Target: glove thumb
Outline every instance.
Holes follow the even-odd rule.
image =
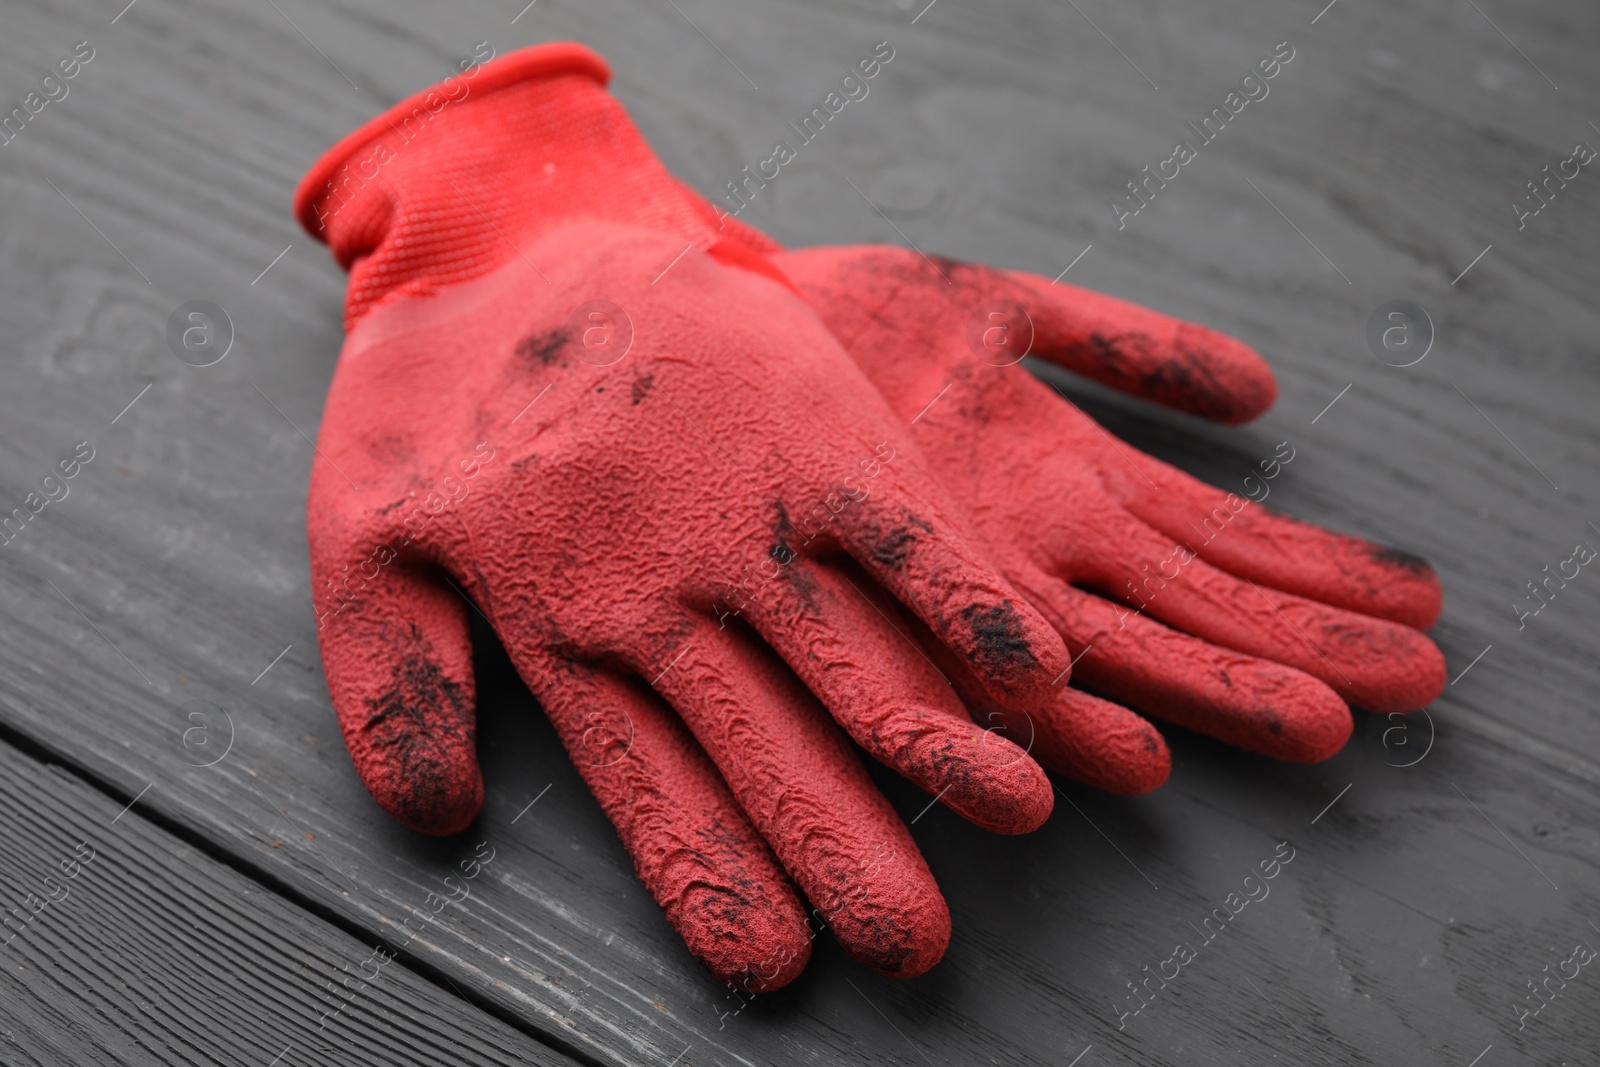
[[[475,749],[475,693],[468,622],[469,603],[426,563],[406,558],[383,544],[372,551],[320,552],[313,537],[312,579],[318,594],[318,634],[329,691],[348,751],[364,785],[385,811],[414,830],[436,835],[454,834],[469,826],[483,804],[484,789]]]

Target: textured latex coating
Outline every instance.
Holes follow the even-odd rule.
[[[1070,662],[1060,636],[979,551],[966,517],[929,472],[903,424],[783,277],[755,253],[771,244],[730,229],[668,177],[603,87],[604,64],[574,45],[512,54],[478,71],[465,94],[418,118],[410,101],[340,143],[300,186],[297,214],[350,271],[345,339],[324,412],[307,505],[313,587],[328,690],[358,774],[379,804],[412,828],[439,835],[463,830],[481,807],[467,613],[480,609],[500,636],[673,925],[716,976],[753,990],[778,987],[803,968],[811,935],[788,874],[854,957],[886,974],[917,975],[939,959],[950,934],[948,911],[909,833],[866,777],[844,735],[967,818],[1003,833],[1033,829],[1053,806],[1049,779],[1021,749],[973,723],[945,680],[872,604],[878,596],[926,627],[930,641],[968,670],[987,699],[1028,710],[1054,702]]]
[[[1076,685],[1240,747],[1285,760],[1316,761],[1336,753],[1353,729],[1347,702],[1384,712],[1413,710],[1433,700],[1444,684],[1444,658],[1419,629],[1431,625],[1441,607],[1440,583],[1426,563],[1408,554],[1305,524],[1210,487],[1118,441],[1016,363],[1026,352],[1143,398],[1226,423],[1247,422],[1272,404],[1277,386],[1260,355],[1229,337],[1102,295],[1032,277],[883,247],[810,248],[773,257],[899,413],[1012,582],[1049,618],[1074,652]],[[1170,758],[1155,731],[1109,701],[1074,695],[1028,717],[987,701],[968,687],[967,702],[999,722],[1047,766],[1119,793],[1144,791],[1164,781]]]

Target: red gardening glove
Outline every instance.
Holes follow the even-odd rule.
[[[1345,701],[1380,712],[1412,711],[1435,699],[1446,680],[1443,655],[1423,633],[1441,610],[1440,583],[1429,565],[1416,557],[1276,514],[1252,500],[1293,454],[1286,443],[1241,485],[1242,494],[1226,494],[1120,442],[1016,363],[1027,352],[1136,396],[1225,423],[1247,422],[1271,405],[1277,384],[1259,354],[1231,338],[1112,298],[1028,274],[929,258],[897,247],[812,248],[773,256],[909,426],[936,472],[966,509],[1003,572],[1053,624],[1075,654],[1074,682],[1134,708],[1258,753],[1293,761],[1318,761],[1340,750],[1354,726]],[[1157,731],[1126,708],[1069,687],[1045,715],[1012,715],[972,694],[974,710],[985,710],[1047,766],[1096,786],[1129,794],[1153,789],[1166,779],[1170,757]]]
[[[572,45],[528,49],[403,103],[334,146],[299,186],[296,214],[349,271],[345,342],[327,399],[307,503],[312,578],[329,692],[356,769],[378,803],[412,828],[442,835],[467,827],[484,800],[474,735],[469,613],[482,610],[629,849],[640,876],[691,949],[720,977],[756,989],[782,986],[804,967],[812,936],[786,870],[855,958],[887,974],[916,975],[938,960],[950,935],[948,911],[907,829],[871,783],[835,722],[870,753],[981,826],[1012,833],[1036,827],[1052,808],[1049,779],[1020,748],[975,726],[943,678],[869,598],[884,589],[1005,704],[1044,704],[1069,664],[1060,638],[976,550],[961,515],[926,471],[899,420],[799,297],[749,249],[699,250],[717,240],[716,214],[669,179],[603,86],[609,72],[594,53]]]

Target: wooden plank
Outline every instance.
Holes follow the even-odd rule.
[[[0,743],[0,909],[4,979],[0,979],[0,1012],[6,1064],[294,1064],[348,1062],[406,1065],[472,1062],[523,1063],[567,1067],[575,1063],[424,979],[394,959],[397,947],[360,941],[176,838],[65,770]],[[447,916],[418,923],[424,940]]]
[[[913,984],[863,974],[822,938],[811,971],[792,989],[741,1009],[697,970],[632,878],[625,855],[497,650],[482,654],[487,809],[472,836],[497,848],[493,877],[407,958],[524,1027],[606,1063],[1018,1062],[1163,1063],[1292,1057],[1339,1062],[1469,1061],[1487,1046],[1568,1060],[1597,1043],[1584,979],[1519,1033],[1511,1005],[1591,916],[1600,725],[1589,711],[1600,600],[1580,579],[1521,631],[1509,606],[1544,564],[1564,559],[1596,513],[1594,197],[1587,170],[1520,232],[1508,203],[1569,149],[1596,110],[1598,11],[1574,3],[1540,10],[1334,5],[1221,0],[1176,9],[1154,4],[742,4],[532,6],[394,4],[133,6],[64,1],[9,11],[0,56],[0,101],[17,101],[80,38],[98,49],[71,89],[0,152],[6,382],[0,401],[0,485],[13,503],[81,439],[97,458],[0,557],[0,719],[97,781],[194,836],[298,902],[380,939],[470,853],[470,842],[425,842],[392,826],[362,793],[339,743],[316,660],[301,518],[306,468],[339,333],[340,274],[288,219],[289,189],[321,147],[488,39],[498,47],[577,36],[612,58],[620,94],[670,167],[707,194],[771,150],[771,141],[878,39],[894,43],[897,58],[745,216],[791,244],[879,240],[1056,274],[1092,245],[1064,278],[1233,331],[1270,355],[1283,387],[1278,408],[1254,428],[1224,431],[1141,409],[1077,384],[1068,390],[1127,440],[1223,485],[1283,439],[1299,449],[1272,502],[1298,515],[1404,545],[1440,566],[1448,601],[1437,635],[1460,679],[1432,709],[1436,748],[1411,770],[1389,719],[1365,718],[1348,752],[1315,769],[1276,767],[1179,734],[1173,783],[1152,798],[1113,800],[1073,789],[1043,832],[1013,841],[977,834],[936,808],[915,827],[956,914],[957,939],[945,964]],[[1153,1005],[1118,1032],[1112,1002],[1284,838],[1300,851],[1275,885]],[[1203,154],[1120,231],[1109,200],[1222,97],[1250,63],[1287,38],[1297,57]],[[1373,307],[1403,296],[1429,309],[1439,340],[1422,364],[1397,370],[1368,354],[1363,330]],[[236,348],[214,368],[185,367],[165,348],[167,314],[190,298],[218,301],[237,326]],[[232,714],[233,749],[215,767],[194,767],[189,700],[216,702]],[[879,776],[908,818],[926,798]]]

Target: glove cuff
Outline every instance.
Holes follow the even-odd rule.
[[[345,311],[347,330],[371,309],[390,300],[423,295],[488,273],[516,258],[542,234],[585,220],[618,223],[678,234],[703,248],[733,239],[757,256],[777,248],[748,227],[723,227],[723,214],[677,182],[663,167],[606,86],[611,70],[599,55],[579,43],[555,43],[523,49],[461,73],[399,103],[337,142],[305,175],[294,194],[294,212],[308,233],[328,244],[338,262],[350,272]]]

